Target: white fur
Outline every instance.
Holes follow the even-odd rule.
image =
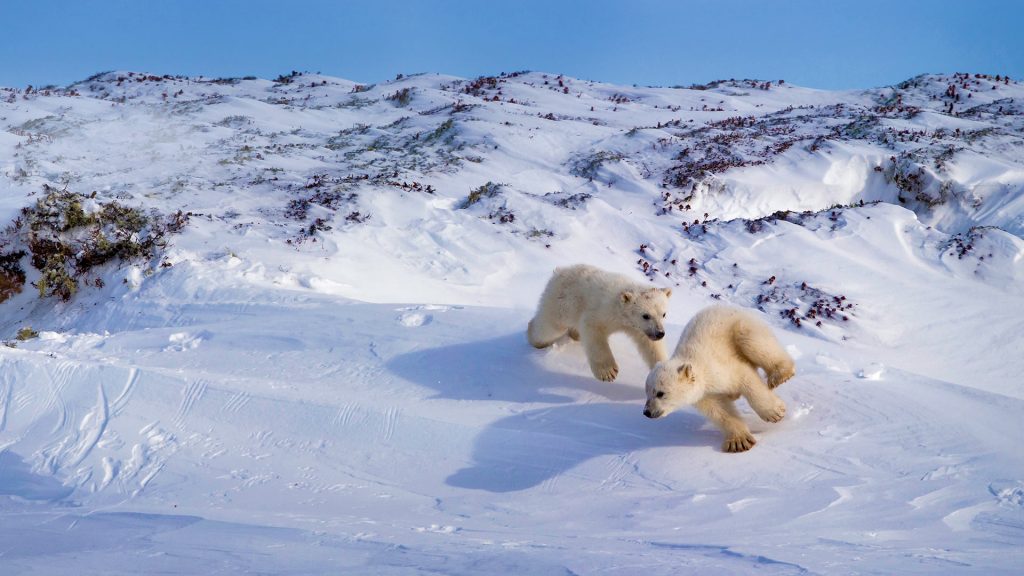
[[[527,336],[530,344],[537,348],[545,348],[566,335],[582,342],[592,371],[596,378],[605,381],[613,381],[618,373],[618,366],[608,344],[609,335],[618,332],[624,332],[633,338],[649,368],[668,357],[661,339],[665,336],[663,323],[671,290],[655,288],[635,282],[623,275],[608,272],[589,265],[576,265],[555,270],[540,299],[537,312],[528,325]]]
[[[738,452],[750,449],[757,442],[734,407],[734,401],[743,395],[761,419],[770,422],[778,422],[785,416],[786,405],[772,390],[795,374],[794,362],[775,337],[767,324],[752,312],[727,306],[712,306],[701,311],[688,323],[671,358],[656,365],[649,375],[646,383],[647,399],[644,414],[652,418],[660,418],[685,405],[694,405],[725,433],[723,451]],[[767,376],[767,383],[758,372],[759,367]]]

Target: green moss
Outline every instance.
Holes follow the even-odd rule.
[[[39,292],[40,298],[48,296],[58,296],[62,301],[67,301],[77,293],[78,287],[77,281],[71,276],[61,260],[55,258],[50,260],[47,264],[41,271],[41,276],[36,285]]]
[[[95,268],[112,262],[153,258],[157,249],[163,246],[163,237],[166,233],[181,231],[188,218],[180,212],[165,222],[138,209],[122,205],[114,201],[105,202],[74,193],[44,185],[44,195],[32,206],[22,209],[22,216],[4,234],[15,236],[14,241],[25,243],[31,255],[30,262],[41,274],[36,284],[40,297],[55,296],[67,301],[78,292],[80,278]],[[25,272],[19,265],[26,251],[0,252],[0,302],[19,290],[25,281]],[[84,208],[86,200],[94,200],[96,209],[87,213]]]
[[[93,217],[86,215],[78,198],[72,198],[68,203],[63,213],[64,223],[64,230],[69,230],[90,225],[96,221]]]
[[[139,233],[146,227],[149,222],[149,218],[138,209],[125,207],[115,202],[111,202],[103,205],[100,213],[99,220],[104,225],[112,226],[120,232]]]
[[[441,124],[425,138],[427,142],[431,142],[444,139],[445,141],[454,136],[454,132],[455,124],[454,120],[449,118]]]
[[[502,184],[498,184],[491,182],[487,182],[487,183],[471,191],[468,196],[458,208],[464,209],[468,208],[479,202],[485,198],[491,198],[496,196],[501,193]]]
[[[572,175],[592,180],[597,177],[599,169],[605,164],[610,164],[624,160],[626,156],[620,152],[608,151],[599,151],[588,155],[577,157],[572,163],[569,170]]]

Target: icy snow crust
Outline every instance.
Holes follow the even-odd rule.
[[[275,80],[179,78],[113,71],[61,89],[0,89],[0,216],[9,223],[49,185],[161,213],[192,213],[159,260],[106,266],[68,302],[40,298],[32,285],[3,304],[0,386],[0,570],[4,575],[69,573],[648,574],[712,573],[815,574],[1015,573],[1024,563],[1024,386],[1024,87],[1012,80],[983,75],[925,75],[891,88],[827,93],[773,82],[727,81],[686,89],[613,86],[537,72],[471,80],[422,74],[373,86],[312,74],[289,74]],[[622,371],[614,384],[594,380],[578,344],[567,341],[541,352],[528,347],[523,330],[552,268],[582,261],[673,288],[669,343],[697,309],[717,301],[762,310],[797,361],[797,376],[778,390],[790,409],[782,424],[764,424],[741,402],[759,444],[743,455],[721,453],[719,434],[691,409],[654,422],[641,416],[646,370],[626,339],[612,339]],[[21,343],[13,335],[27,325],[40,336]]]

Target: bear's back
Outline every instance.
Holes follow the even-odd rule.
[[[622,291],[636,288],[636,284],[626,276],[608,271],[586,264],[579,264],[570,266],[556,268],[555,277],[561,292],[574,295],[590,304],[598,304],[605,301],[612,296],[616,296]]]
[[[725,305],[713,305],[698,312],[687,324],[678,344],[674,355],[693,356],[701,356],[723,352],[730,356],[736,356],[735,336],[745,322],[758,322],[750,313],[744,309]]]

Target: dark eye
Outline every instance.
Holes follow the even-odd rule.
[[[659,398],[663,398],[665,394],[664,391],[659,391],[656,393],[656,397]]]
[[[664,318],[666,317],[667,313],[663,313],[662,316]]]
[[[651,318],[650,314],[645,313],[645,314],[641,315],[644,320],[650,320]]]

